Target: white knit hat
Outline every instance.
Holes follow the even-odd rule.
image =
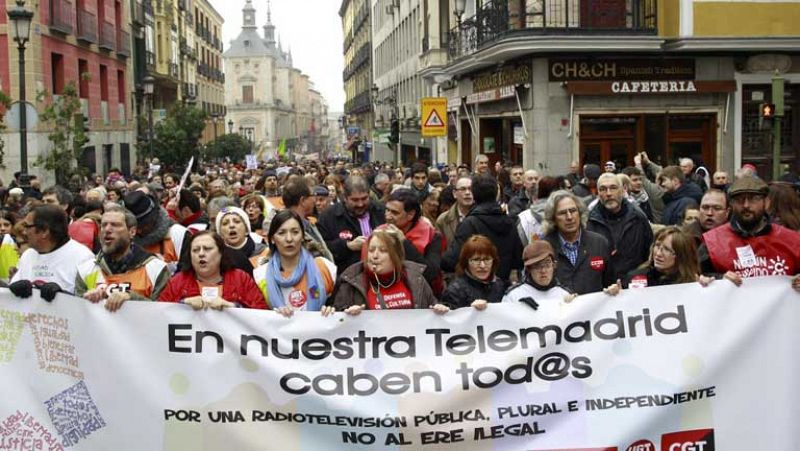
[[[216,231],[219,232],[220,230],[221,224],[224,216],[231,214],[235,214],[241,217],[247,228],[247,233],[251,233],[251,227],[250,223],[249,218],[245,211],[238,207],[229,206],[222,208],[216,217],[215,226],[216,224]]]

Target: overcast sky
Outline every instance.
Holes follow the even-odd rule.
[[[345,98],[342,76],[343,69],[343,42],[341,21],[338,12],[341,0],[271,0],[272,20],[284,49],[291,48],[294,66],[310,76],[311,80],[327,101],[331,112],[342,112]],[[242,10],[246,0],[209,0],[215,9],[221,14],[225,22],[223,26],[223,41],[227,50],[229,42],[238,36],[242,25]],[[263,35],[261,27],[266,23],[267,0],[253,0],[256,11],[259,34]]]

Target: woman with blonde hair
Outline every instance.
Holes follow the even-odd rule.
[[[333,305],[335,309],[353,315],[358,315],[364,310],[383,310],[433,308],[438,314],[449,311],[449,307],[438,303],[430,287],[422,275],[425,266],[405,260],[402,238],[395,232],[387,229],[374,231],[367,241],[367,255],[364,261],[355,263],[342,272],[332,295],[329,299],[328,305]]]

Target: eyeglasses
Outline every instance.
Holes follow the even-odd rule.
[[[673,249],[667,247],[660,243],[656,243],[653,248],[655,253],[656,252],[662,252],[666,255],[675,257],[676,253]]]
[[[552,259],[548,258],[546,259],[531,266],[530,265],[530,270],[531,272],[538,271],[550,270],[554,268],[554,263]]]
[[[474,258],[470,258],[468,261],[470,265],[478,266],[482,264],[485,265],[489,266],[493,263],[493,259],[489,257],[478,257]]]

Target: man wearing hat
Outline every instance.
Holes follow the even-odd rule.
[[[138,223],[137,233],[134,237],[134,243],[146,251],[154,254],[168,264],[179,262],[184,243],[191,235],[186,228],[174,222],[167,213],[151,196],[140,190],[136,190],[127,194],[124,198],[124,204],[126,209],[133,213]]]
[[[766,212],[769,204],[768,187],[764,181],[754,177],[748,176],[737,179],[730,188],[729,195],[731,202],[731,217],[730,222],[706,232],[703,236],[704,244],[700,249],[701,270],[706,274],[724,274],[726,278],[740,286],[743,278],[774,275],[787,275],[794,276],[800,273],[800,233],[771,222]],[[800,278],[796,277],[792,278],[792,287],[800,292]]]
[[[596,185],[597,187],[597,181],[601,173],[600,167],[596,164],[585,164],[583,170],[584,178],[577,184],[573,186],[572,191],[574,194],[583,200],[586,205],[590,204],[595,199],[597,192]]]
[[[317,185],[314,189],[315,203],[315,207],[313,217],[317,219],[321,216],[324,211],[331,205],[330,190],[324,185]]]
[[[555,274],[556,260],[555,253],[551,244],[543,240],[536,240],[526,246],[523,251],[523,262],[525,270],[524,282],[515,285],[506,291],[501,302],[523,302],[537,310],[544,300],[563,300],[568,296],[570,301],[575,296],[570,291],[559,284]]]

